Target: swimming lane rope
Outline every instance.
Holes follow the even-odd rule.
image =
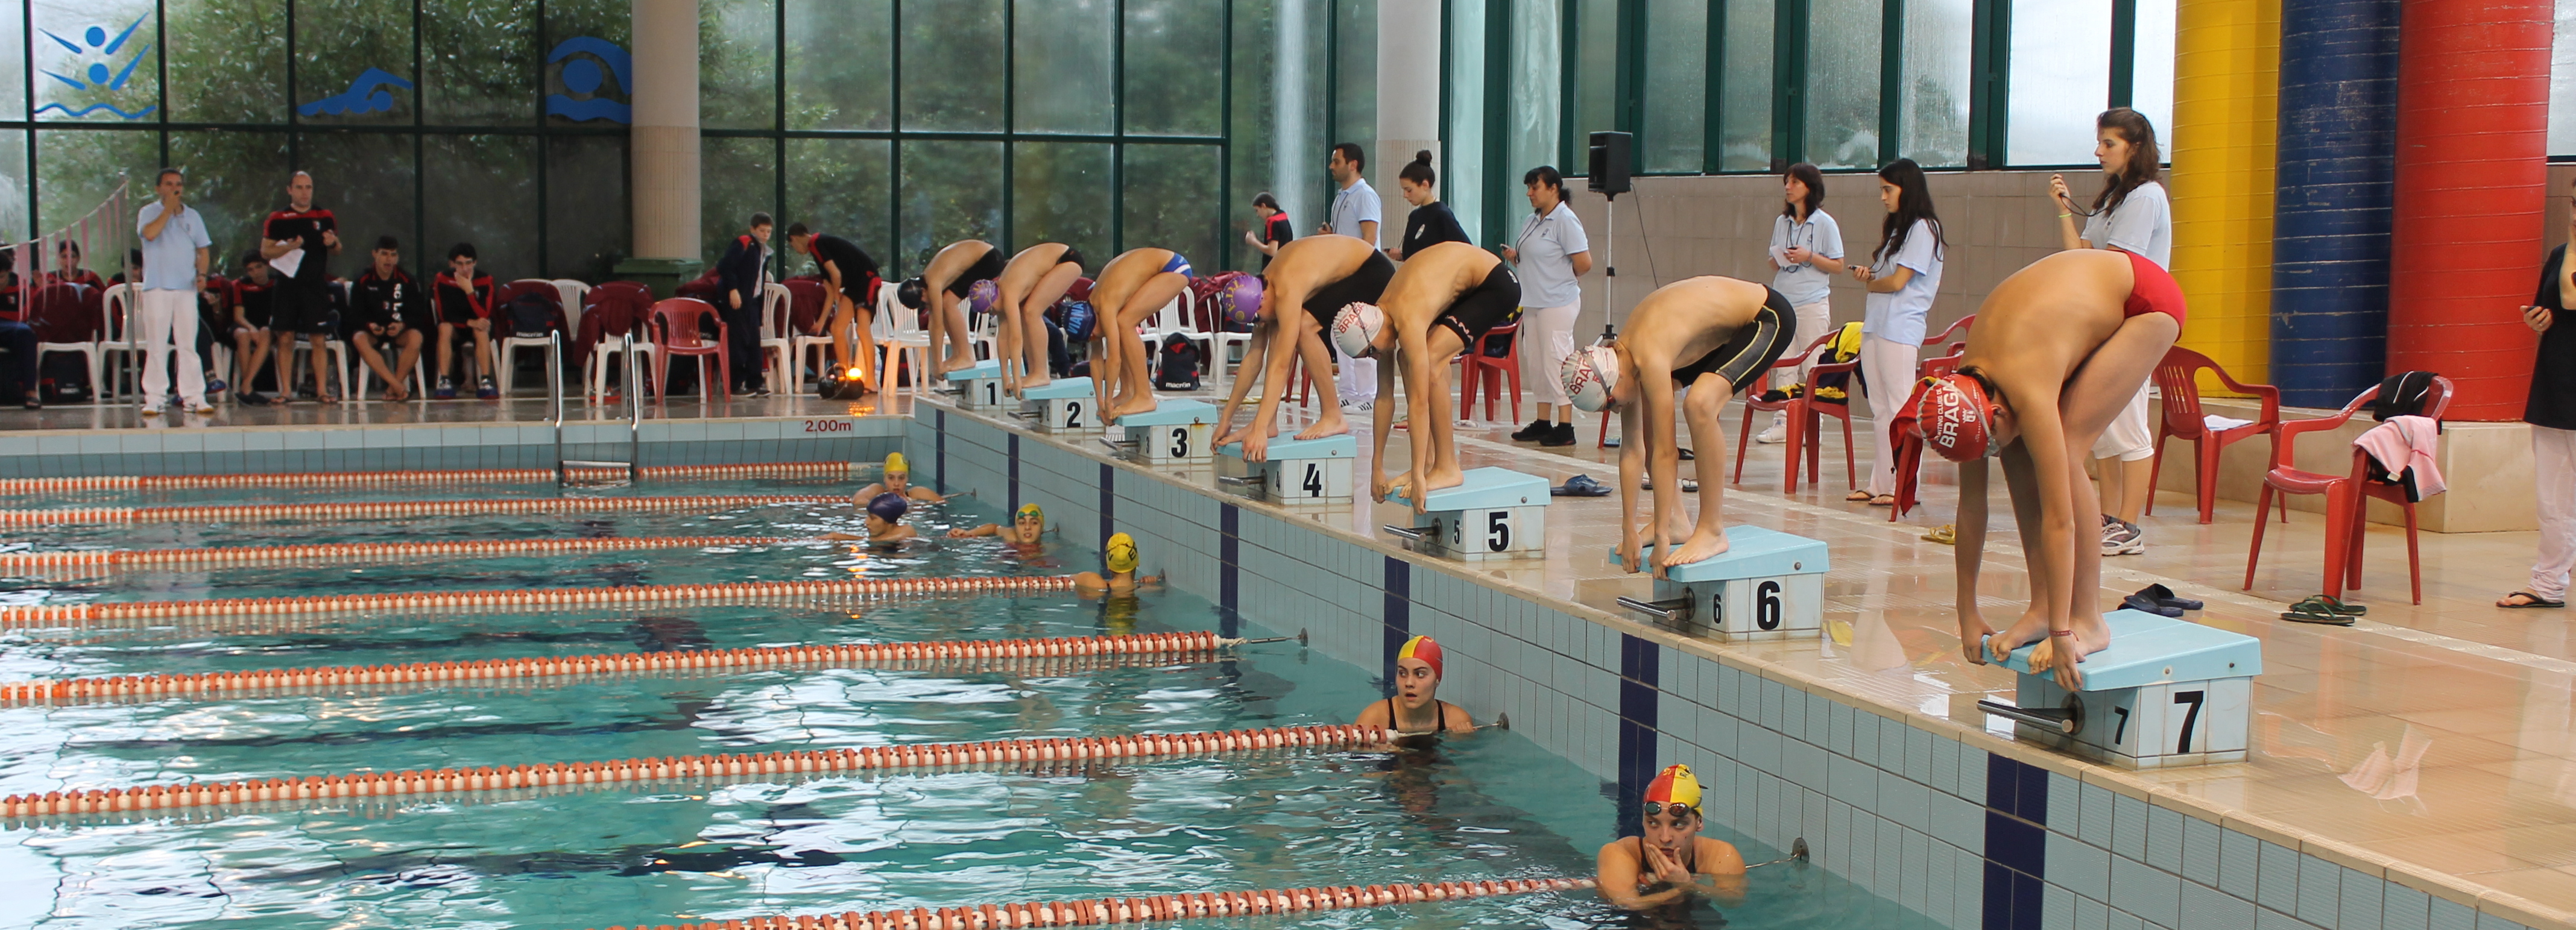
[[[1325,725],[1210,732],[1028,739],[839,749],[490,766],[48,792],[0,798],[0,816],[10,828],[62,821],[118,821],[149,818],[211,819],[251,810],[386,806],[433,800],[512,800],[540,795],[639,787],[748,783],[787,784],[868,773],[985,770],[1062,771],[1093,763],[1286,752],[1366,749],[1387,745],[1390,732],[1377,726]]]
[[[767,917],[670,925],[638,922],[633,930],[1012,930],[1035,927],[1095,926],[1208,918],[1293,914],[1593,888],[1592,878],[1555,878],[1551,879],[1504,879],[1216,892],[973,906]]]
[[[494,499],[369,502],[283,503],[74,508],[0,511],[0,527],[146,523],[198,523],[270,520],[323,520],[390,519],[429,516],[472,516],[697,511],[784,504],[844,503],[846,497],[806,495],[695,495],[687,496]]]
[[[875,667],[999,670],[1031,674],[1100,668],[1125,663],[1207,660],[1230,647],[1305,638],[1243,639],[1203,631],[1068,638],[859,644],[674,651],[200,673],[118,676],[0,684],[0,705],[63,704],[179,698],[216,699],[267,694],[361,691],[409,691],[443,687],[557,687],[592,678],[724,674],[758,670]]]
[[[112,476],[0,479],[0,495],[95,490],[134,491],[236,488],[302,488],[464,485],[551,482],[558,477],[552,469],[467,469],[451,470],[147,476]],[[642,478],[652,480],[765,480],[850,477],[853,472],[849,462],[791,462],[711,465],[651,466],[640,469]],[[626,477],[625,469],[571,468],[568,476],[582,481]]]
[[[1072,590],[1073,576],[856,579],[621,586],[588,588],[376,593],[343,595],[134,602],[97,602],[0,608],[0,629],[151,625],[155,622],[193,618],[304,616],[393,612],[540,611],[639,606],[702,606],[824,599],[873,599],[968,593],[1034,593]]]
[[[377,562],[424,558],[520,556],[684,548],[753,547],[817,541],[809,539],[727,536],[688,536],[680,537],[605,537],[537,539],[476,539],[424,542],[308,544],[304,545],[128,550],[106,549],[0,553],[0,571],[19,569],[135,569],[322,562]]]

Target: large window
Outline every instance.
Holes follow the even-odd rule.
[[[1206,269],[1243,265],[1249,194],[1286,175],[1320,188],[1320,151],[1278,152],[1273,141],[1273,62],[1291,60],[1338,131],[1373,127],[1374,81],[1348,77],[1375,64],[1374,4],[1307,0],[703,0],[700,6],[701,236],[710,260],[754,210],[849,236],[907,275],[947,242],[979,237],[1013,250],[1045,239],[1073,243],[1098,262],[1142,244],[1180,248]],[[352,238],[398,237],[411,263],[427,268],[455,241],[472,241],[496,275],[606,279],[630,247],[631,0],[26,0],[23,15],[0,17],[0,240],[76,221],[123,181],[141,195],[161,164],[183,167],[227,269],[253,244],[261,216],[282,206],[289,173],[306,169]],[[1319,29],[1281,38],[1275,20],[1290,12]],[[365,250],[352,247],[334,271],[354,274]],[[1291,158],[1299,170],[1272,172],[1273,158]],[[1262,138],[1237,152],[1232,138]]]

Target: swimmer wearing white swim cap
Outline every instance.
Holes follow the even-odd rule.
[[[1456,486],[1465,481],[1456,454],[1451,421],[1444,408],[1449,395],[1448,362],[1520,309],[1520,283],[1511,268],[1494,255],[1467,243],[1445,242],[1419,249],[1394,273],[1379,304],[1356,303],[1341,309],[1334,319],[1333,339],[1346,355],[1380,358],[1378,397],[1394,397],[1397,377],[1404,378],[1412,447],[1407,474],[1390,481],[1384,468],[1386,443],[1393,430],[1393,404],[1373,405],[1372,497],[1381,502],[1394,495],[1409,497],[1418,515],[1429,491]]]

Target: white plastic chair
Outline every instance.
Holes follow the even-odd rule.
[[[790,357],[796,365],[802,365],[808,357],[816,359],[812,369],[820,373],[831,363],[834,341],[828,329],[823,335],[810,335],[794,331],[789,338]],[[882,288],[877,306],[877,324],[870,332],[875,333],[881,328],[885,318],[883,293],[891,292],[893,287]],[[837,296],[826,287],[823,294],[827,303],[823,310],[823,319],[828,327],[833,309],[828,302],[837,300]],[[786,393],[795,393],[803,387],[801,373],[791,368],[792,375]],[[816,394],[820,389],[820,378],[816,382]],[[773,287],[785,288],[784,284],[772,284]],[[792,290],[790,299],[792,308]]]
[[[146,357],[143,342],[134,336],[135,315],[139,310],[141,288],[137,283],[112,284],[105,292],[102,319],[103,332],[96,345],[92,383],[100,400],[121,397],[122,374],[129,370],[135,372],[139,381]],[[115,376],[102,383],[98,378],[95,368],[110,360],[116,361]]]
[[[554,279],[553,283],[558,290],[565,316],[566,331],[568,337],[579,332],[579,320],[586,295],[591,286],[575,279]]]
[[[426,403],[430,398],[430,391],[427,385],[425,371],[429,353],[425,352],[417,358],[409,374],[413,383],[414,391],[410,399],[415,402]],[[356,366],[356,388],[350,400],[363,400],[368,388],[374,384],[375,371],[361,361]],[[388,357],[389,362],[398,360],[399,348],[390,346],[381,348]],[[506,367],[503,374],[506,379]]]
[[[1213,341],[1213,359],[1212,370],[1219,372],[1230,372],[1234,366],[1232,359],[1231,347],[1238,345],[1248,345],[1253,334],[1249,332],[1236,332],[1228,330],[1220,330],[1209,334]],[[1289,347],[1293,352],[1293,344]]]
[[[514,354],[516,350],[535,349],[541,352],[547,351],[553,342],[544,334],[532,336],[515,334],[503,339],[496,348],[496,364],[498,368],[496,386],[503,398],[511,396],[516,365]],[[520,279],[510,283],[514,285],[526,283],[554,286],[556,282],[546,279]],[[567,311],[566,315],[568,324],[573,313]]]
[[[623,339],[618,337],[603,337],[602,341],[591,349],[589,356],[590,397],[606,398],[605,381],[611,357],[621,355],[623,351]],[[647,337],[647,325],[644,319],[637,319],[634,332],[636,339],[633,345],[638,355],[638,371],[650,372],[653,358],[657,353],[657,347]],[[641,385],[627,384],[622,389],[631,391],[641,389]]]
[[[899,351],[908,353],[913,391],[918,395],[924,390],[930,341],[927,331],[918,325],[916,312],[895,301],[895,287],[881,287],[879,293],[872,333],[877,342],[877,390],[889,397],[893,392],[889,382],[894,354]]]
[[[968,339],[972,351],[979,360],[988,360],[998,358],[998,335],[1003,315],[997,310],[982,314],[971,329]]]
[[[331,357],[329,369],[324,378],[335,372],[344,391],[353,383],[349,375],[350,357],[346,343],[336,338],[325,339],[324,345]],[[306,369],[298,364],[296,355],[310,352],[310,342],[296,333],[290,348],[283,350],[288,353],[289,372],[288,379],[291,383]],[[280,385],[280,396],[292,396],[292,385]],[[316,384],[317,393],[328,394],[328,385]]]
[[[786,335],[793,293],[783,284],[772,282],[763,287],[759,347],[763,364],[776,373],[770,377],[784,380],[772,386],[779,393],[793,394],[798,380],[797,357],[792,340]]]

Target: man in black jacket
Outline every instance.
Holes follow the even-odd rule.
[[[875,292],[882,282],[879,263],[846,238],[816,232],[800,222],[791,225],[788,231],[790,249],[810,255],[823,275],[826,304],[820,323],[834,338],[835,364],[845,369],[861,365],[873,366],[876,354],[871,335]],[[853,355],[849,333],[856,333],[857,347]]]
[[[726,324],[733,392],[755,396],[769,395],[763,376],[759,343],[765,286],[768,282],[769,241],[774,227],[773,219],[764,212],[751,215],[746,233],[733,239],[718,266],[718,309]]]
[[[433,325],[419,282],[399,267],[399,245],[394,236],[382,236],[371,253],[372,265],[350,288],[350,311],[344,334],[365,365],[387,384],[382,397],[388,401],[402,401],[409,397],[408,375],[416,369],[424,340],[423,331]],[[389,365],[382,352],[387,348],[398,350],[398,362]]]

